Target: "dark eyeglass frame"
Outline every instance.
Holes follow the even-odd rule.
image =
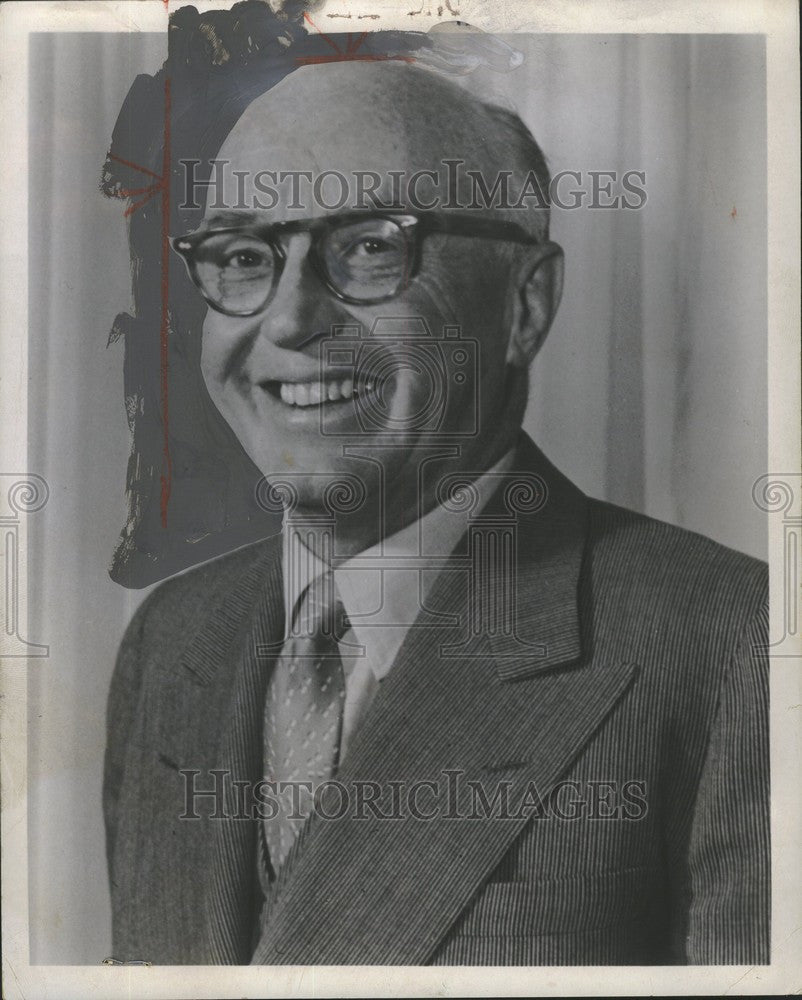
[[[173,250],[184,259],[189,275],[209,305],[222,314],[237,317],[255,316],[265,310],[274,296],[287,260],[287,253],[279,237],[305,232],[311,233],[312,239],[307,256],[323,286],[339,300],[353,305],[372,305],[392,300],[407,287],[420,269],[423,238],[434,233],[510,241],[525,245],[538,245],[544,242],[529,233],[518,224],[510,221],[484,218],[467,213],[413,212],[406,210],[384,210],[377,212],[362,211],[339,213],[322,217],[273,223],[254,222],[243,225],[202,228],[186,235],[169,238]],[[390,220],[398,226],[406,239],[409,265],[405,277],[393,292],[370,298],[349,296],[341,291],[331,278],[319,250],[320,243],[325,236],[340,227],[364,220]],[[274,268],[271,286],[262,304],[246,311],[235,311],[224,308],[205,293],[197,271],[197,251],[207,239],[229,233],[236,233],[257,238],[272,249]]]

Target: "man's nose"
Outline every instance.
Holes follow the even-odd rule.
[[[303,233],[291,236],[285,243],[285,264],[273,297],[260,320],[260,332],[275,344],[287,349],[300,349],[306,341],[327,329],[334,320],[329,316],[332,306],[331,297],[319,279],[309,259],[310,234]]]

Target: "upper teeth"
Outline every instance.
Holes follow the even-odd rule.
[[[347,378],[341,380],[321,382],[291,383],[283,382],[280,386],[280,396],[285,403],[298,406],[306,406],[317,405],[324,401],[334,401],[340,399],[350,399],[355,393],[353,379]],[[373,382],[367,382],[364,387],[369,390],[373,388]]]

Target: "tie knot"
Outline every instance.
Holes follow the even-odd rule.
[[[315,578],[303,593],[299,599],[293,625],[294,635],[301,635],[332,638],[339,642],[350,627],[343,604],[336,589],[333,571],[328,571]]]

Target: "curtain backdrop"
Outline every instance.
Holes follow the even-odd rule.
[[[553,213],[553,235],[567,253],[566,289],[558,319],[535,365],[526,428],[554,462],[589,493],[706,534],[725,544],[766,558],[766,523],[751,501],[751,484],[766,468],[766,200],[764,47],[760,36],[541,36],[507,38],[525,57],[512,73],[477,70],[465,83],[518,110],[546,152],[552,171],[644,171],[647,202],[639,212],[588,208]],[[155,73],[165,56],[166,35],[63,34],[35,36],[31,47],[29,388],[30,470],[47,478],[51,498],[32,524],[28,574],[34,585],[29,639],[50,644],[50,659],[31,661],[29,813],[32,963],[96,964],[111,952],[100,797],[105,701],[116,649],[123,630],[147,591],[128,591],[110,582],[107,567],[126,514],[124,487],[129,435],[123,401],[122,344],[105,345],[114,315],[130,307],[130,277],[122,203],[101,197],[98,177],[121,104],[136,73]]]

